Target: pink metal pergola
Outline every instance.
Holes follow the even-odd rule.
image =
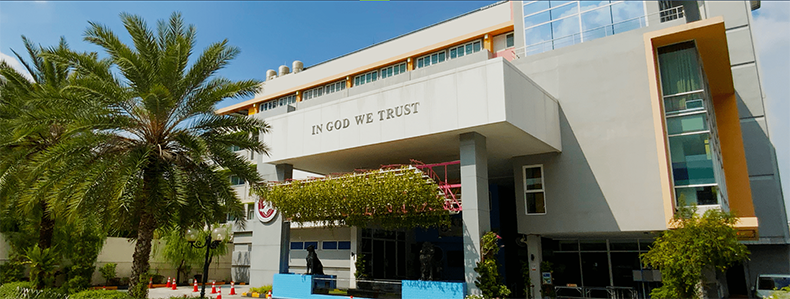
[[[420,161],[412,160],[410,165],[420,170],[431,179],[435,181],[439,187],[439,189],[445,198],[444,210],[445,209],[452,212],[458,212],[462,211],[462,204],[456,194],[460,195],[461,185],[460,183],[450,183],[448,176],[448,166],[455,165],[460,165],[460,160],[447,162],[426,164]],[[395,164],[391,165],[383,165],[381,169],[397,168],[404,165],[399,164]],[[443,177],[436,172],[436,168],[443,169]]]

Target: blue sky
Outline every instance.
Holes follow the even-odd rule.
[[[82,41],[83,33],[90,21],[107,25],[128,42],[118,15],[123,12],[141,15],[154,28],[157,19],[165,19],[174,11],[181,11],[187,23],[196,24],[198,35],[197,49],[227,38],[231,45],[241,48],[241,55],[219,74],[233,80],[253,78],[263,79],[267,69],[274,69],[283,64],[289,65],[294,60],[300,60],[309,66],[402,34],[439,22],[486,5],[496,1],[374,2],[367,1],[319,2],[229,1],[154,1],[144,2],[122,1],[28,1],[12,2],[0,1],[0,59],[10,59],[11,50],[23,51],[20,35],[25,35],[33,41],[48,46],[56,44],[60,36],[64,36],[74,50],[98,51],[99,49]],[[762,8],[753,12],[753,29],[766,105],[770,137],[776,149],[786,200],[790,199],[790,1],[762,1]],[[247,99],[225,100],[220,106],[227,106]]]

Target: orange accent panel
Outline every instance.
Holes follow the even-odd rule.
[[[755,217],[754,209],[752,199],[750,183],[741,130],[735,94],[717,96],[713,98],[713,102],[723,163],[726,185],[730,209],[739,217]]]
[[[659,161],[666,161],[667,169],[662,171],[662,187],[666,201],[664,204],[666,217],[669,223],[674,211],[674,196],[666,196],[667,192],[673,192],[671,185],[669,153],[666,143],[666,133],[664,129],[663,104],[660,100],[660,92],[656,48],[690,40],[695,41],[709,85],[709,93],[712,97],[722,155],[729,206],[742,221],[741,226],[754,227],[756,233],[756,222],[746,161],[734,89],[724,22],[721,16],[645,33],[644,35],[650,82],[651,101],[654,105],[654,123],[661,122],[660,134],[657,138],[659,149]],[[658,110],[660,120],[655,119],[655,111]],[[664,181],[670,182],[670,186],[665,186]]]
[[[493,53],[493,38],[489,33],[488,38],[484,38],[483,45],[485,49],[492,53]]]
[[[348,76],[352,76],[373,70],[385,65],[404,60],[410,57],[418,57],[422,55],[428,54],[443,48],[450,47],[464,43],[476,38],[480,38],[486,34],[491,36],[514,30],[514,25],[512,20],[503,23],[485,28],[451,39],[431,45],[393,57],[357,68],[337,75],[298,86],[294,88],[282,91],[276,94],[272,94],[250,100],[234,105],[216,110],[215,113],[220,114],[225,114],[244,109],[254,103],[258,103],[283,96],[292,93],[297,90],[305,90],[315,86],[338,80],[340,78]]]
[[[347,76],[345,80],[346,82],[346,88],[351,88],[353,86],[353,82],[350,76]]]
[[[302,98],[302,93],[301,91],[297,91],[296,94],[296,100],[297,102],[301,102]]]
[[[407,62],[407,71],[411,71],[414,70],[414,60],[413,58],[409,58]]]
[[[248,110],[248,115],[253,115],[257,113],[258,113],[258,106],[257,104],[252,104]]]

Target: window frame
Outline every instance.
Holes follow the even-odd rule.
[[[360,86],[367,84],[370,84],[377,81],[379,78],[378,74],[379,70],[377,69],[375,70],[370,71],[354,76],[353,87]],[[369,80],[371,81],[365,81],[368,76],[373,79]]]
[[[545,174],[543,164],[534,164],[532,165],[526,165],[522,166],[522,179],[525,208],[525,215],[546,215],[548,210],[547,207],[546,191],[545,180]],[[527,196],[525,196],[529,193],[543,193],[543,213],[530,213],[528,209]],[[531,190],[527,190],[527,180],[526,169],[530,169],[533,168],[540,168],[541,189]]]
[[[446,61],[449,60],[449,49],[447,48],[445,49],[444,49],[427,54],[420,57],[415,60],[414,68],[416,69],[428,67],[432,65],[438,64]],[[437,55],[437,62],[432,64],[431,59],[432,55]],[[445,54],[444,55],[444,60],[440,61],[438,61],[438,55],[441,53]],[[428,62],[427,66],[424,62],[420,67],[420,61],[426,61]]]
[[[381,68],[378,70],[380,71],[379,78],[383,79],[388,78],[406,73],[407,72],[407,68],[406,64],[408,64],[404,61],[399,63],[398,63]],[[388,75],[387,69],[392,69],[392,75]],[[396,68],[398,71],[398,73],[395,73]]]

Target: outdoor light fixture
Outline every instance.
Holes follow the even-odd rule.
[[[186,239],[192,247],[199,249],[205,247],[206,251],[203,269],[202,284],[200,298],[205,298],[205,291],[209,266],[210,250],[212,249],[216,249],[227,236],[227,230],[218,226],[213,229],[205,238],[204,240],[200,240],[200,230],[188,229],[185,234]]]

